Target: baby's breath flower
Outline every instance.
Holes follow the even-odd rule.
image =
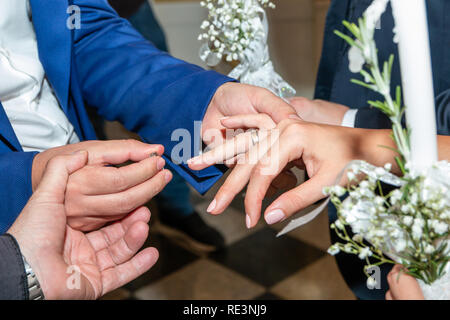
[[[368,257],[372,256],[373,253],[372,252],[368,247],[364,247],[366,248],[361,249],[358,255],[358,257],[362,260],[366,259]]]
[[[414,218],[410,216],[405,216],[405,218],[404,216],[402,220],[403,224],[405,224],[407,226],[411,226],[414,220]]]
[[[432,245],[428,244],[425,247],[424,252],[427,254],[432,254],[435,250],[435,249]]]
[[[329,254],[334,256],[335,255],[339,253],[340,251],[339,246],[335,244],[331,246],[330,246],[327,251]]]

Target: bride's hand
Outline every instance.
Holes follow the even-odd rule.
[[[404,268],[400,265],[395,265],[388,275],[389,290],[386,295],[386,300],[424,300],[424,297],[420,287],[416,279],[409,275],[407,275],[402,269]]]
[[[222,213],[237,194],[248,184],[245,200],[246,222],[249,228],[256,225],[261,214],[262,202],[271,184],[275,183],[281,173],[285,168],[293,165],[305,168],[308,173],[310,180],[286,192],[276,199],[266,210],[264,215],[267,224],[273,224],[283,220],[304,208],[323,198],[323,187],[332,185],[338,174],[349,161],[356,159],[369,159],[374,154],[366,154],[365,150],[372,152],[374,148],[362,148],[365,143],[374,146],[379,144],[390,145],[388,132],[380,130],[363,130],[315,124],[293,119],[281,121],[275,129],[267,130],[260,130],[258,147],[252,147],[252,143],[248,143],[251,133],[247,133],[247,139],[238,136],[189,162],[191,169],[198,170],[225,160],[237,159],[238,163],[219,190],[208,211],[214,214]],[[255,127],[249,124],[248,116],[239,120],[242,127]],[[227,121],[237,122],[237,116],[232,119],[225,119],[222,124],[227,128]],[[249,150],[244,155],[242,150]]]

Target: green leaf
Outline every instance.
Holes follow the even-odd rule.
[[[358,85],[362,86],[371,90],[376,90],[373,85],[368,84],[362,81],[355,79],[351,79],[351,82]]]
[[[356,46],[355,41],[350,37],[337,30],[335,30],[334,33],[338,36],[345,40],[348,44],[352,46]]]

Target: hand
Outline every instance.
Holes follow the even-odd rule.
[[[16,221],[8,232],[16,238],[23,255],[34,271],[42,287],[46,299],[95,299],[127,283],[150,269],[158,259],[158,251],[153,248],[147,248],[138,253],[138,249],[143,245],[148,235],[148,222],[150,218],[150,211],[145,208],[139,208],[122,220],[97,231],[85,234],[68,226],[64,206],[65,191],[69,175],[81,169],[87,163],[87,153],[83,151],[73,155],[59,156],[50,161],[40,184]],[[70,288],[67,284],[70,276],[78,276],[67,272],[79,270],[79,284],[76,280],[73,284],[76,288]]]
[[[256,225],[260,217],[262,202],[270,185],[286,167],[293,166],[306,169],[311,179],[278,197],[265,211],[265,220],[269,225],[281,221],[323,198],[323,188],[334,184],[337,176],[347,163],[356,159],[369,159],[376,165],[383,165],[387,162],[394,163],[394,153],[390,151],[380,152],[378,145],[393,146],[388,130],[366,130],[316,124],[293,119],[280,122],[275,130],[269,131],[264,135],[260,131],[260,141],[259,145],[249,149],[236,146],[239,141],[239,137],[229,140],[224,146],[218,147],[207,152],[189,162],[190,169],[198,170],[229,158],[235,155],[220,150],[235,150],[244,152],[248,149],[247,154],[239,157],[242,161],[238,163],[219,190],[210,207],[211,213],[216,214],[222,213],[240,191],[248,184],[245,200],[246,222],[249,228]],[[225,119],[221,123],[226,126],[229,119]],[[276,138],[274,142],[267,142],[272,140]]]
[[[289,99],[289,103],[293,106],[299,116],[305,121],[339,126],[341,125],[345,114],[349,109],[349,108],[343,105],[330,102],[322,100],[310,100],[306,98],[300,97],[294,97]]]
[[[163,147],[159,145],[150,145],[134,140],[122,140],[118,141],[90,141],[48,150],[36,156],[33,166],[33,174],[37,176],[34,182],[38,183],[42,171],[51,157],[61,154],[66,154],[81,149],[89,151],[88,164],[69,177],[66,190],[65,207],[68,223],[72,228],[82,231],[96,230],[108,222],[120,219],[132,211],[146,203],[163,189],[172,176],[169,170],[162,170],[165,163],[160,156],[163,152]],[[130,160],[136,163],[118,168],[110,165],[116,165]],[[149,157],[152,153],[156,156]]]
[[[223,142],[223,137],[216,131],[226,129],[221,125],[220,120],[225,117],[246,114],[256,114],[260,113],[267,114],[276,124],[284,119],[291,117],[298,119],[297,113],[290,105],[266,89],[249,85],[234,83],[226,83],[217,90],[205,114],[202,124],[202,138],[207,145],[214,143],[219,144]]]
[[[409,275],[407,275],[403,269],[404,267],[400,265],[395,265],[391,271],[388,275],[388,281],[390,289],[386,295],[386,300],[424,300],[424,297],[420,287],[416,279]]]

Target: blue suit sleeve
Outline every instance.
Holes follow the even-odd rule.
[[[165,145],[165,155],[169,165],[179,173],[200,193],[204,193],[222,176],[222,171],[214,166],[200,172],[192,171],[184,164],[177,165],[172,160],[171,154],[178,141],[172,141],[171,136],[176,129],[183,129],[191,135],[190,148],[184,149],[183,160],[194,154],[194,122],[202,120],[211,99],[219,86],[233,79],[179,60],[159,50],[132,28],[128,21],[119,17],[105,0],[76,0],[73,2],[81,8],[81,28],[74,31],[74,53],[76,70],[85,101],[98,109],[98,113],[108,120],[117,120],[124,124],[127,129],[138,133],[145,141]]]
[[[2,234],[8,230],[15,220],[25,205],[32,194],[31,175],[33,159],[36,153],[28,152],[10,152],[6,153],[0,153],[0,185],[5,191],[0,193],[0,234]]]

